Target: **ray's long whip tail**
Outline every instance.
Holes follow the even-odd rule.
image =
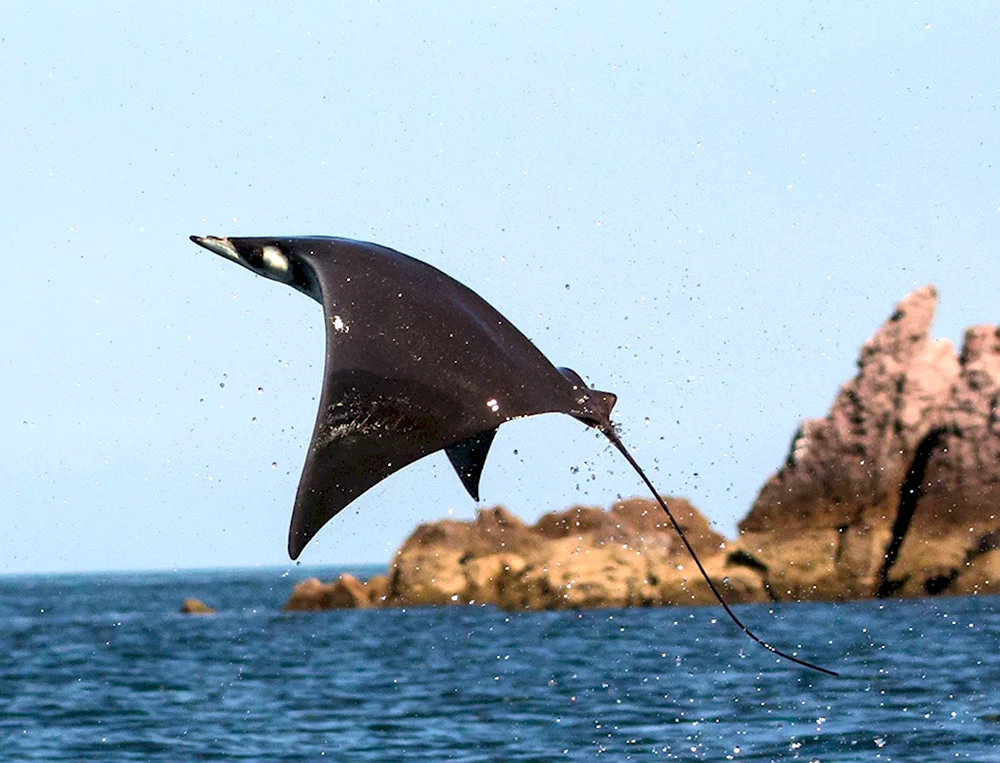
[[[782,651],[758,637],[744,624],[732,610],[714,584],[698,557],[680,525],[650,480],[614,431],[601,427],[602,432],[621,453],[641,478],[665,513],[684,544],[710,589],[729,617],[743,632],[747,636],[765,649],[780,657],[807,668],[836,677],[838,673],[794,656]]]

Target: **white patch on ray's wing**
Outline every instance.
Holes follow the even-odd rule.
[[[287,258],[278,247],[272,246],[265,246],[262,251],[263,261],[270,270],[282,273],[286,273],[289,268],[289,263]]]

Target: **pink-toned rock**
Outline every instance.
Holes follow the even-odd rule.
[[[953,592],[1000,593],[1000,580],[980,572],[990,567],[984,555],[990,558],[1000,536],[1000,335],[997,327],[980,325],[967,329],[960,359],[961,372],[955,382],[941,428],[927,436],[924,461],[915,463],[919,484],[915,501],[901,506],[900,528],[904,536],[898,554],[884,576],[883,592],[919,595]]]
[[[842,599],[881,595],[924,595],[952,591],[1000,592],[980,560],[1000,526],[1000,428],[996,413],[1000,392],[1000,335],[992,325],[969,328],[959,358],[949,342],[928,337],[938,294],[928,285],[902,299],[891,317],[862,348],[857,375],[841,388],[826,419],[804,421],[793,441],[786,463],[764,485],[749,515],[740,524],[741,534],[732,560],[757,573],[771,597],[778,599]]]
[[[929,460],[918,508],[914,515],[912,529],[924,535],[945,526],[967,530],[970,525],[1000,514],[1000,361],[1000,330],[992,326],[976,326],[967,330],[960,360],[961,370],[952,391],[941,426],[942,435]]]
[[[893,515],[898,488],[918,443],[934,428],[940,426],[959,367],[950,341],[929,339],[929,332],[938,298],[934,286],[924,286],[899,302],[893,314],[862,347],[856,376],[841,387],[826,418],[803,421],[792,442],[785,464],[766,482],[740,528],[745,533],[781,531],[786,534],[823,528],[833,530],[857,524],[863,515]]]

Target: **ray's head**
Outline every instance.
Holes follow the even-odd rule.
[[[285,243],[278,239],[252,238],[235,238],[208,236],[190,236],[193,242],[212,252],[241,265],[258,275],[289,285],[320,301],[320,297],[311,268]]]

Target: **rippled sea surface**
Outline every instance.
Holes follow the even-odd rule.
[[[0,578],[0,760],[353,760],[517,760],[658,758],[687,761],[1000,761],[1000,598],[984,598],[738,607],[739,614],[760,636],[842,673],[840,679],[816,674],[777,659],[747,640],[717,608],[670,608],[512,614],[477,606],[287,614],[279,612],[295,581],[313,573],[331,579],[336,571],[295,569],[291,574],[271,570]],[[216,616],[177,615],[181,601],[193,595],[218,608]]]

